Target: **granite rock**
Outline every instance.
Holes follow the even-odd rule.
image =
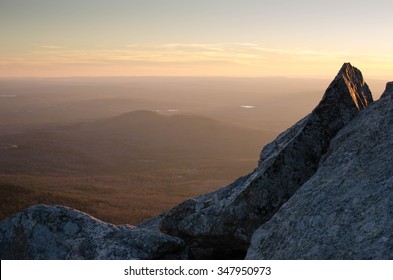
[[[117,226],[100,221],[84,213],[71,208],[59,206],[35,205],[7,219],[0,222],[0,259],[43,259],[47,260],[60,259],[181,259],[187,257],[185,245],[181,239],[163,234],[126,225]]]
[[[247,259],[393,259],[393,102],[393,98],[382,98],[359,113],[357,117],[338,133],[332,141],[324,162],[315,175],[294,194],[269,221],[260,227],[253,235],[251,245],[247,254]]]

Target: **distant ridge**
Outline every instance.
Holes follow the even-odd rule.
[[[264,131],[232,125],[204,117],[195,115],[177,114],[169,116],[150,111],[132,111],[118,116],[45,130],[40,130],[19,134],[0,136],[0,147],[3,147],[0,159],[0,169],[7,173],[48,173],[65,172],[90,174],[95,173],[101,174],[108,170],[127,171],[127,167],[130,163],[136,165],[135,161],[142,160],[162,161],[169,166],[176,160],[195,160],[214,159],[227,160],[237,158],[253,158],[262,145],[274,138],[275,132]],[[13,145],[18,145],[18,149],[12,149]],[[22,148],[24,153],[19,152]]]

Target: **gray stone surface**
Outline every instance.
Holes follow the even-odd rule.
[[[322,157],[326,152],[333,137],[342,128],[356,116],[358,112],[368,106],[372,101],[371,93],[359,70],[353,67],[349,63],[345,63],[326,91],[320,103],[311,113],[281,135],[263,149],[258,166],[252,173],[217,191],[182,203],[165,214],[160,223],[160,228],[162,232],[181,237],[186,241],[190,250],[190,256],[194,258],[243,258],[249,245],[252,233],[262,224],[268,221],[275,213],[295,192],[302,185],[315,173],[322,161]]]
[[[136,226],[136,227],[140,229],[144,229],[152,231],[161,232],[159,228],[159,223],[165,213],[163,213],[159,215],[149,219],[143,221]]]
[[[59,206],[35,205],[26,210],[0,222],[0,259],[7,259],[125,259],[179,259],[187,257],[184,243],[181,239],[150,230],[140,229],[127,225],[117,226],[100,221],[86,214],[71,208]]]
[[[332,142],[325,161],[313,177],[298,190],[287,203],[285,203],[272,219],[263,225],[255,232],[247,255],[247,259],[393,259],[393,98],[382,98],[365,109],[352,121],[338,133]]]
[[[389,96],[392,97],[393,95],[393,82],[388,82],[386,85],[385,91],[383,93],[381,97],[382,98]]]

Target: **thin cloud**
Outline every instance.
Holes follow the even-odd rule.
[[[47,49],[62,49],[66,48],[64,46],[54,45],[43,45],[39,46],[40,48]]]

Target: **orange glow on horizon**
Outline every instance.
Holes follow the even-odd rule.
[[[173,44],[151,45],[130,45],[123,48],[109,49],[75,50],[59,46],[42,46],[28,52],[12,53],[0,58],[0,76],[7,77],[25,77],[94,76],[276,76],[322,78],[331,77],[337,70],[343,62],[348,61],[367,72],[372,78],[389,78],[388,74],[392,72],[393,66],[385,62],[392,58],[387,54],[373,55],[365,53],[343,53],[331,51],[268,49],[255,44]]]

